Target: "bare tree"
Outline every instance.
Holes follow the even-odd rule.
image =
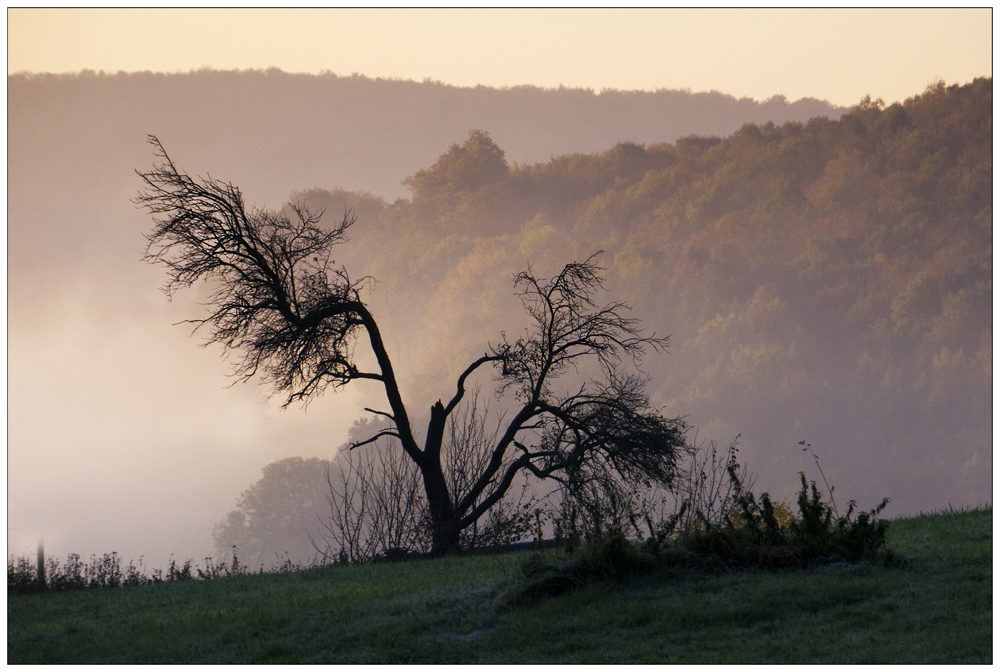
[[[474,487],[477,476],[487,469],[497,443],[503,416],[492,431],[488,429],[489,403],[481,403],[477,388],[459,411],[452,414],[448,421],[449,428],[442,454],[442,462],[446,470],[447,483],[455,509],[460,506],[462,498]],[[531,530],[533,512],[540,499],[531,491],[525,474],[488,511],[484,517],[476,520],[462,530],[461,544],[463,548],[499,547],[522,541]],[[507,468],[514,459],[512,455],[507,458]],[[475,501],[473,507],[481,502]]]
[[[383,437],[363,450],[353,451],[349,443],[341,452],[340,458],[327,466],[329,516],[322,522],[317,538],[312,540],[312,547],[327,560],[369,561],[381,557],[403,556],[431,551],[431,523],[426,497],[421,487],[420,472],[393,437]],[[453,493],[467,492],[475,475],[482,471],[490,457],[499,430],[488,431],[488,404],[481,407],[477,390],[450,419],[442,454],[449,491]],[[460,546],[467,549],[497,547],[523,540],[530,533],[534,507],[539,502],[523,478],[520,487],[515,486],[480,519],[462,531]]]
[[[420,473],[415,464],[392,441],[380,440],[364,451],[345,450],[340,459],[327,466],[326,476],[329,489],[330,516],[321,523],[318,538],[313,539],[313,546],[327,561],[342,560],[364,562],[402,550],[422,553],[430,549],[430,540],[426,501],[420,490]]]
[[[420,472],[431,523],[431,554],[439,555],[459,549],[463,531],[473,526],[504,498],[520,473],[559,481],[574,489],[596,484],[654,482],[669,486],[675,473],[678,448],[685,446],[687,425],[680,419],[667,419],[649,407],[642,376],[622,370],[623,358],[631,359],[637,369],[648,346],[661,351],[668,339],[643,335],[625,303],[596,304],[593,297],[602,287],[602,268],[591,258],[568,264],[551,280],[538,280],[529,269],[515,276],[515,287],[532,322],[525,336],[511,342],[505,336],[462,372],[450,400],[432,405],[422,445],[418,442],[379,328],[360,295],[368,279],[354,280],[330,258],[333,246],[343,242],[354,219],[347,215],[331,231],[319,228],[320,215],[293,204],[294,222],[283,214],[246,207],[240,189],[210,177],[194,179],[178,169],[155,137],[149,136],[160,162],[147,172],[137,172],[146,185],[134,200],[153,214],[155,226],[148,238],[145,260],[165,265],[169,279],[163,290],[168,294],[208,277],[218,283],[210,299],[211,315],[195,323],[210,328],[208,343],[219,343],[234,360],[235,373],[245,380],[258,375],[286,397],[285,403],[306,402],[330,387],[337,389],[357,380],[376,380],[384,389],[389,411],[367,409],[390,420],[391,426],[351,446],[355,449],[392,436]],[[496,436],[478,472],[449,484],[442,451],[448,420],[465,397],[468,378],[486,364],[494,368],[498,395],[511,394],[519,408]],[[588,362],[598,365],[601,377],[561,392],[554,387],[558,378]],[[376,370],[361,370],[354,361],[354,345],[365,335],[376,359]]]

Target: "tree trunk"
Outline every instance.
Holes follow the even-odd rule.
[[[431,518],[432,534],[431,557],[438,557],[451,554],[457,554],[460,550],[460,536],[459,519],[454,509],[442,474],[439,479],[433,474],[424,473],[425,491],[427,495]],[[438,475],[441,467],[438,467]]]
[[[460,553],[460,539],[458,521],[454,516],[435,517],[432,508],[432,540],[431,557],[441,557]]]
[[[431,557],[437,557],[458,553],[460,549],[460,536],[459,519],[449,492],[441,463],[441,450],[447,416],[447,412],[439,399],[431,408],[431,414],[424,451],[422,453],[422,463],[418,464],[422,474],[431,517],[432,533],[432,542]]]
[[[439,459],[435,459],[420,465],[431,518],[432,540],[431,557],[437,557],[458,553],[460,549],[460,536],[459,519],[454,508]]]

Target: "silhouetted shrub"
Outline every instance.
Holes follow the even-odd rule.
[[[614,580],[677,566],[711,572],[753,569],[806,568],[831,563],[866,563],[882,566],[900,560],[887,547],[888,522],[877,518],[890,501],[886,498],[872,510],[855,515],[856,503],[851,501],[844,516],[837,515],[834,503],[824,501],[815,483],[802,474],[797,517],[784,502],[773,503],[766,492],[758,497],[744,488],[745,470],[735,461],[734,443],[725,467],[729,482],[723,502],[695,488],[690,499],[683,500],[672,514],[655,525],[647,514],[645,521],[650,534],[646,538],[632,514],[632,536],[621,525],[591,526],[585,539],[581,542],[574,507],[564,503],[563,511],[556,519],[557,538],[564,540],[562,555],[535,554],[522,562],[516,584],[501,595],[501,602],[514,603],[559,594],[594,579]],[[700,483],[718,492],[719,485],[700,472]],[[712,502],[711,516],[702,508],[705,501]]]

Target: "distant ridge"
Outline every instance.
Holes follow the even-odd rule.
[[[269,173],[266,183],[286,185],[282,190],[336,186],[367,191],[391,199],[408,194],[400,181],[437,159],[442,148],[463,140],[471,128],[485,129],[504,148],[511,163],[537,163],[562,154],[604,151],[621,140],[641,143],[672,142],[688,134],[726,136],[748,123],[804,121],[821,115],[836,119],[848,110],[809,97],[791,103],[780,94],[762,102],[716,92],[694,93],[685,90],[627,91],[517,86],[506,88],[452,86],[429,80],[421,82],[353,76],[292,74],[272,69],[240,71],[198,70],[183,74],[141,73],[14,74],[7,77],[11,161],[37,163],[37,142],[67,149],[77,137],[99,144],[109,165],[142,165],[145,135],[153,132],[190,161],[231,175],[230,166],[244,166],[256,174]]]

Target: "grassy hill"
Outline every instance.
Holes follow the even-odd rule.
[[[205,581],[181,581],[126,588],[8,596],[8,663],[15,663],[490,663],[826,663],[899,664],[992,663],[992,507],[896,519],[890,522],[890,549],[909,558],[902,567],[878,568],[862,565],[833,565],[809,570],[709,574],[677,569],[615,583],[595,583],[561,596],[518,606],[503,603],[503,588],[515,580],[525,555],[467,557],[393,564],[335,566],[292,573],[245,576]]]

